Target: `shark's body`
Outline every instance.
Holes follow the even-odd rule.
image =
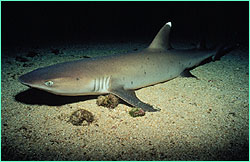
[[[185,73],[188,69],[198,65],[204,60],[211,57],[216,57],[216,51],[212,50],[201,50],[197,49],[191,50],[176,50],[171,48],[168,39],[171,26],[171,23],[166,23],[161,29],[149,47],[142,51],[134,53],[124,54],[120,54],[111,56],[92,58],[69,62],[62,63],[42,68],[37,69],[24,75],[19,78],[20,82],[31,87],[41,89],[55,94],[68,96],[91,95],[95,95],[109,93],[113,94],[134,106],[143,108],[146,111],[157,111],[151,105],[141,102],[136,96],[134,90],[159,83],[172,79],[180,75]]]

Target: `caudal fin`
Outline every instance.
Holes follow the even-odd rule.
[[[220,60],[221,57],[234,50],[239,47],[239,44],[236,44],[229,47],[226,47],[226,45],[223,45],[219,47],[215,55],[212,57],[213,61]]]

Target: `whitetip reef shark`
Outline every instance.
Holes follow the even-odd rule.
[[[169,37],[171,26],[171,22],[167,22],[160,30],[151,43],[148,48],[138,52],[122,54],[118,54],[110,56],[91,58],[68,62],[61,63],[37,69],[19,77],[19,81],[23,84],[33,88],[37,88],[57,95],[72,96],[89,95],[112,94],[118,97],[133,106],[141,108],[145,111],[153,112],[160,110],[138,99],[135,93],[135,90],[145,87],[164,82],[175,78],[179,76],[185,76],[189,77],[193,75],[189,72],[190,68],[196,67],[203,61],[209,58],[215,60],[230,51],[223,48],[218,48],[215,50],[202,49],[198,48],[192,49],[180,50],[172,48],[169,41]]]

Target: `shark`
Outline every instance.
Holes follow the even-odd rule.
[[[160,111],[161,109],[144,102],[137,97],[135,91],[142,88],[165,82],[180,76],[189,77],[195,77],[190,73],[190,69],[198,66],[206,59],[216,60],[229,51],[223,47],[214,49],[199,48],[187,49],[175,49],[171,46],[169,37],[172,24],[171,22],[167,22],[159,31],[148,47],[140,51],[130,53],[118,54],[108,56],[96,57],[61,63],[45,67],[39,68],[33,71],[27,73],[19,77],[19,81],[23,84],[32,88],[36,88],[42,90],[58,95],[69,96],[112,94],[121,99],[132,106],[141,108],[145,111],[151,112]]]

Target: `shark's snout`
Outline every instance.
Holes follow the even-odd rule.
[[[21,82],[23,84],[31,87],[34,83],[38,81],[40,77],[39,78],[39,74],[37,70],[33,70],[35,71],[32,71],[26,74],[22,75],[18,78],[19,82]],[[40,75],[41,77],[41,74]]]
[[[21,84],[29,85],[31,82],[31,78],[29,77],[29,73],[25,74],[21,76],[18,78],[19,82],[23,83]]]

